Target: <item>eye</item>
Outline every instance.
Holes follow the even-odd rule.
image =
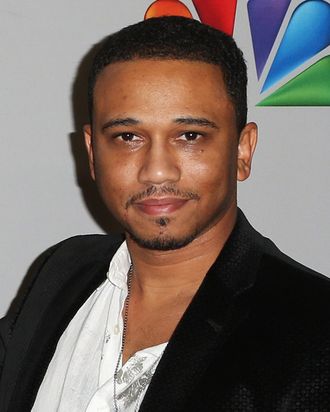
[[[178,140],[193,141],[197,140],[198,139],[202,136],[201,133],[196,132],[192,131],[191,131],[183,133],[181,136],[179,136]]]
[[[115,136],[114,137],[121,140],[125,142],[132,142],[139,141],[141,140],[139,136],[138,136],[133,133],[127,132],[122,133],[118,134]]]

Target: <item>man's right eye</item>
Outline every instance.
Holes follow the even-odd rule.
[[[121,133],[116,135],[115,138],[120,139],[126,142],[136,141],[140,140],[138,136],[137,136],[133,133],[125,132],[127,133]]]

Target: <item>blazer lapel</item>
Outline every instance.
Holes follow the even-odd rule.
[[[31,410],[37,392],[57,345],[58,340],[74,315],[90,295],[105,278],[111,256],[115,252],[108,246],[105,254],[104,248],[98,243],[99,248],[92,251],[92,245],[86,245],[86,251],[82,246],[78,260],[70,261],[71,252],[68,247],[61,253],[56,253],[47,261],[39,275],[37,285],[28,296],[24,303],[24,307],[17,321],[4,367],[2,379],[3,399],[1,405],[4,411],[8,410],[18,412]],[[86,254],[90,255],[86,260]]]
[[[247,317],[249,310],[249,293],[254,283],[261,255],[260,241],[262,242],[261,236],[250,226],[240,211],[235,228],[218,258],[209,271],[190,305],[182,318],[169,342],[155,373],[141,406],[140,411],[164,412],[169,410],[169,404],[173,412],[183,410],[194,388],[216,354],[238,326]]]

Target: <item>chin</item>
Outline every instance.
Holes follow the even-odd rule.
[[[197,233],[192,234],[188,236],[180,238],[167,235],[151,237],[152,238],[147,238],[139,236],[133,233],[128,232],[130,238],[140,246],[147,249],[152,250],[166,251],[179,249],[187,245],[193,241],[197,237]]]

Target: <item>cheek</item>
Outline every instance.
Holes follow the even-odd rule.
[[[96,159],[95,166],[96,183],[101,194],[104,200],[108,205],[111,203],[118,204],[123,202],[127,195],[132,181],[133,167],[126,162],[119,159],[113,158],[110,156],[105,156]]]
[[[215,191],[220,188],[228,187],[232,182],[236,184],[236,166],[233,160],[233,156],[229,152],[225,153],[219,151],[221,150],[214,149],[211,153],[204,152],[200,153],[199,157],[183,164],[185,175],[189,178],[192,185],[198,185],[200,190],[204,190],[208,192],[209,195],[215,195],[217,194],[210,191]]]

